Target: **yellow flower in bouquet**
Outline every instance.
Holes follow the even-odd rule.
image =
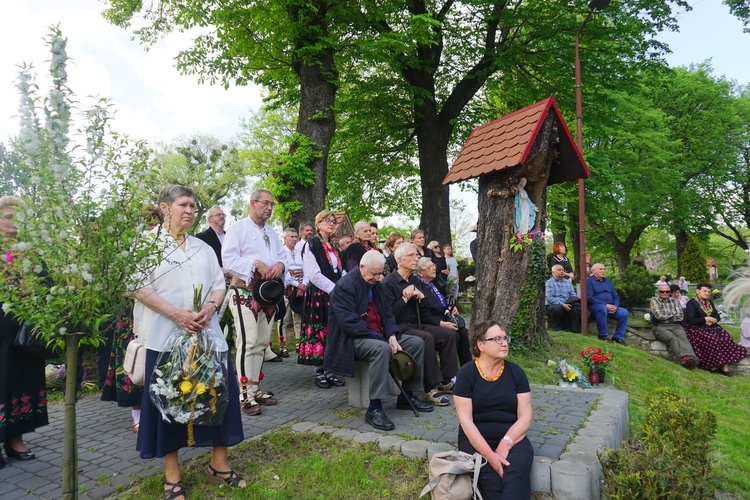
[[[576,372],[572,369],[571,369],[565,374],[565,377],[569,382],[573,382],[578,376]]]
[[[184,380],[184,381],[180,383],[180,389],[182,393],[186,395],[191,393],[193,385],[191,381],[187,380]]]
[[[206,384],[202,382],[201,382],[197,384],[195,390],[196,394],[201,395],[205,393],[207,388],[206,389]]]

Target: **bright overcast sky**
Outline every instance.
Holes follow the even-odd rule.
[[[228,138],[239,131],[238,120],[260,105],[260,92],[254,87],[224,89],[218,86],[198,85],[195,76],[181,76],[174,68],[173,58],[179,49],[188,46],[189,38],[185,35],[174,35],[162,40],[148,52],[131,39],[128,33],[106,22],[100,15],[104,5],[97,0],[6,0],[0,22],[0,45],[5,48],[0,55],[0,103],[0,141],[5,141],[19,130],[16,117],[18,97],[13,85],[17,72],[17,64],[23,61],[34,62],[40,77],[46,74],[49,53],[42,41],[50,25],[59,23],[64,35],[69,39],[68,54],[73,60],[69,67],[69,85],[81,99],[92,94],[112,98],[118,110],[115,122],[117,128],[138,138],[168,140],[178,135],[204,132]],[[664,34],[662,38],[671,46],[674,52],[669,58],[671,65],[686,65],[712,58],[716,74],[724,75],[743,84],[750,83],[750,67],[747,57],[750,52],[750,35],[742,33],[741,23],[732,17],[720,0],[696,0],[694,10],[680,15],[681,32]]]

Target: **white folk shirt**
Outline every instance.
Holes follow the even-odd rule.
[[[203,295],[209,295],[213,291],[226,289],[226,285],[224,277],[213,249],[204,242],[192,236],[187,235],[184,250],[178,247],[177,242],[162,230],[158,237],[164,248],[163,257],[155,268],[140,281],[140,286],[147,292],[151,289],[170,304],[180,309],[192,310],[194,288],[202,284]],[[171,334],[180,328],[172,320],[149,308],[136,303],[134,310],[134,317],[138,323],[137,332],[144,340],[144,344],[147,349],[162,352]],[[219,318],[214,313],[207,328],[220,333]],[[229,349],[222,335],[216,335],[223,343],[218,346],[221,353]],[[159,226],[152,231],[156,237]]]
[[[271,267],[278,263],[282,263],[285,271],[287,266],[287,259],[283,244],[277,234],[270,225],[266,224],[261,228],[248,217],[232,224],[226,233],[222,250],[222,259],[224,267],[230,271],[234,276],[246,282],[250,282],[255,271],[257,260]]]
[[[303,270],[303,263],[300,249],[299,251],[296,246],[291,250],[284,244],[284,250],[286,251],[287,261],[287,269],[285,275],[285,285],[289,285],[296,287],[300,284],[296,279],[291,276],[291,271],[299,270]],[[309,281],[304,274],[301,283],[307,285],[308,281]]]

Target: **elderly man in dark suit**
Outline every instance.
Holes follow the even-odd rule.
[[[224,228],[225,224],[225,215],[221,207],[217,206],[212,206],[207,213],[207,220],[209,227],[204,231],[197,233],[195,236],[209,245],[215,252],[220,266],[226,277],[231,277],[223,267],[222,256],[222,246],[225,234]]]
[[[419,366],[423,366],[424,344],[420,338],[411,335],[401,334],[386,298],[385,291],[380,283],[386,259],[377,250],[369,250],[360,261],[359,266],[340,279],[331,293],[328,328],[328,338],[325,349],[324,368],[340,376],[354,377],[354,360],[369,360],[369,392],[370,402],[364,420],[378,430],[392,430],[396,427],[383,410],[382,399],[390,396],[388,374],[391,357],[399,350],[404,350],[413,356]],[[420,391],[423,385],[421,369],[420,378],[404,382],[404,392],[418,411],[426,412],[433,411],[433,406],[418,400],[412,391]],[[411,409],[403,394],[397,398],[397,409]]]

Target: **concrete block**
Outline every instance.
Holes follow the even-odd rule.
[[[298,422],[292,426],[292,430],[295,432],[306,432],[319,425],[313,422]]]
[[[383,437],[383,435],[375,432],[361,432],[353,437],[353,441],[361,443],[376,442]]]
[[[580,435],[576,436],[571,444],[571,446],[575,444],[582,445],[597,451],[603,451],[606,446],[606,441],[602,437],[594,436],[588,436]]]
[[[332,435],[333,437],[337,437],[349,440],[353,440],[356,436],[360,434],[359,431],[354,430],[350,429],[339,429],[334,431]]]
[[[325,425],[318,425],[309,430],[317,434],[333,433],[336,429],[333,427]]]
[[[601,496],[601,487],[600,489],[602,471],[600,463],[597,456],[592,454],[580,451],[576,451],[572,452],[567,452],[561,455],[561,460],[578,463],[584,466],[588,469],[592,498],[594,500],[599,500]]]
[[[384,450],[391,450],[391,449],[400,451],[402,446],[404,442],[403,438],[396,436],[382,436],[378,441],[379,447]]]
[[[369,363],[365,361],[355,361],[355,375],[353,379],[347,380],[349,405],[351,407],[367,408],[369,404]],[[399,389],[388,374],[384,375],[388,377],[390,394],[395,395],[401,394]]]
[[[555,460],[548,457],[540,456],[535,456],[532,464],[531,473],[531,490],[546,493],[551,493],[551,472],[550,467]]]
[[[427,457],[428,461],[432,459],[433,455],[440,452],[453,451],[457,450],[457,448],[449,443],[441,442],[437,442],[430,445],[427,449]]]
[[[556,500],[592,500],[590,472],[586,466],[579,463],[564,461],[557,461],[552,464],[550,468],[551,476],[551,492]]]
[[[418,459],[426,458],[427,454],[427,448],[434,443],[423,440],[410,440],[404,442],[401,447],[401,452],[406,456],[412,458],[420,458]]]

